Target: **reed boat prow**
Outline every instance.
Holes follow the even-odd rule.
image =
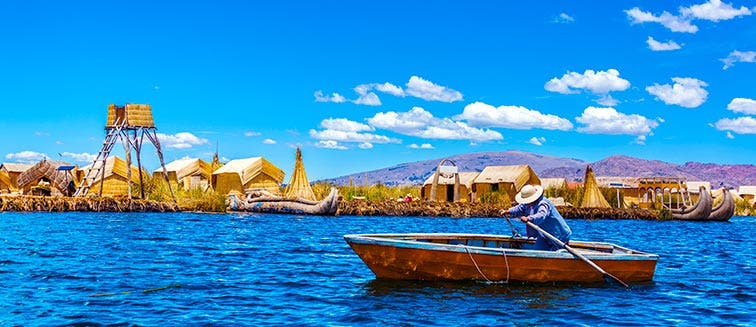
[[[602,282],[604,276],[582,261],[565,250],[555,251],[544,251],[528,249],[535,241],[531,238],[481,234],[453,234],[420,233],[416,234],[347,234],[343,238],[378,278],[414,280],[475,280],[525,282]],[[609,243],[595,242],[571,241],[569,245],[609,273],[627,282],[646,282],[652,280],[658,256]]]

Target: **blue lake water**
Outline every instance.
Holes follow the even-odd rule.
[[[756,322],[756,217],[735,217],[728,223],[584,220],[567,220],[574,232],[573,239],[611,242],[660,255],[654,282],[625,289],[610,285],[509,285],[472,282],[442,283],[378,280],[341,238],[347,233],[428,232],[511,233],[505,220],[492,218],[316,217],[286,215],[97,213],[0,213],[0,326],[25,325],[427,325],[447,326],[542,325],[748,325]],[[514,222],[523,232],[522,223]]]

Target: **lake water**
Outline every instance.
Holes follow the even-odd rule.
[[[330,217],[243,214],[45,213],[0,213],[0,325],[301,325],[434,325],[438,326],[553,325],[748,325],[756,322],[756,217],[734,217],[727,224],[673,221],[609,221],[567,220],[574,232],[573,239],[611,242],[660,255],[654,282],[635,286],[628,290],[609,285],[511,285],[476,282],[450,283],[412,282],[378,280],[341,238],[347,233],[428,232],[511,233],[505,220],[492,218]]]

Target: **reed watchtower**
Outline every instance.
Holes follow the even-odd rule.
[[[102,148],[98,153],[91,167],[81,182],[74,196],[82,196],[87,194],[91,185],[97,180],[97,175],[100,174],[100,180],[104,180],[106,161],[116,142],[120,139],[125,151],[128,183],[128,194],[131,198],[131,168],[131,148],[133,147],[136,153],[141,194],[141,198],[144,198],[143,170],[141,164],[141,153],[143,142],[145,137],[155,146],[165,179],[169,181],[159,140],[158,141],[150,104],[128,104],[121,106],[109,103],[107,121],[105,128],[106,135]],[[104,182],[100,182],[99,196],[102,196]],[[168,187],[172,197],[176,201],[175,197],[169,182]]]

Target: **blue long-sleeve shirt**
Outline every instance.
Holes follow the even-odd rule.
[[[553,203],[542,195],[539,199],[529,204],[520,204],[509,209],[509,213],[514,217],[528,216],[528,220],[539,226],[545,231],[554,236],[563,242],[568,243],[572,232],[561,215],[556,209]],[[554,244],[544,236],[527,227],[527,236],[534,236],[550,243]]]

